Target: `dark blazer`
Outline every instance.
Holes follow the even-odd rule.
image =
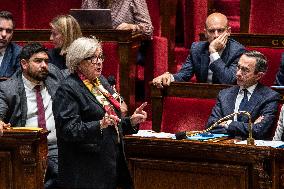
[[[275,84],[279,86],[284,86],[284,53],[282,53],[281,63],[280,64],[279,71],[277,72]]]
[[[190,52],[187,58],[180,71],[174,74],[175,81],[188,81],[195,75],[198,82],[203,83],[207,83],[208,72],[209,68],[213,73],[213,83],[222,84],[236,84],[236,68],[238,61],[240,57],[245,51],[245,47],[236,41],[229,38],[225,48],[220,58],[213,62],[209,65],[210,60],[209,57],[209,43],[205,41],[198,42],[194,42],[191,47]]]
[[[0,69],[0,77],[10,77],[15,73],[18,68],[20,68],[20,64],[19,62],[18,55],[20,54],[21,48],[20,46],[14,43],[10,43],[7,47],[1,64]]]
[[[20,68],[12,77],[7,80],[0,83],[0,119],[7,123],[11,123],[12,126],[25,126],[26,122],[27,114],[27,102],[25,90],[22,78],[22,73]],[[46,86],[49,93],[53,99],[56,91],[59,85],[59,83],[63,78],[61,71],[54,66],[49,64],[49,73],[47,78],[44,82]]]
[[[123,118],[119,126],[121,143],[117,144],[117,135],[116,130],[112,127],[100,130],[100,121],[106,113],[103,107],[86,87],[76,74],[71,74],[62,84],[58,89],[56,93],[56,97],[53,103],[53,109],[56,125],[59,159],[59,185],[64,188],[73,189],[73,188],[112,189],[118,185],[127,188],[132,188],[132,183],[129,172],[127,167],[123,148],[122,133],[132,133],[136,130],[131,126],[129,118]],[[101,76],[100,79],[103,86],[111,93],[113,93],[105,78]]]
[[[61,49],[57,48],[52,48],[54,49],[50,49],[48,52],[49,56],[51,60],[51,64],[55,65],[57,67],[61,70],[67,69],[66,62],[66,57],[61,55],[60,54]]]
[[[250,98],[245,111],[248,111],[251,115],[253,123],[259,116],[264,116],[264,119],[259,123],[253,125],[253,137],[256,139],[266,139],[270,137],[269,134],[271,134],[271,127],[275,119],[276,114],[278,105],[278,101],[280,98],[279,94],[271,89],[261,84],[258,84]],[[211,116],[210,116],[207,124],[207,128],[216,122],[221,118],[234,112],[236,98],[238,94],[240,86],[234,86],[223,90],[218,94],[217,102],[215,106],[212,110]],[[232,136],[240,136],[244,139],[248,137],[248,117],[242,122],[234,121],[229,125],[228,129],[223,128],[225,127],[220,126],[213,130],[213,132],[222,133],[226,133]]]

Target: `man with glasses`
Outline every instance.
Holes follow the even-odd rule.
[[[58,152],[57,151],[57,142],[54,118],[52,108],[52,102],[53,100],[60,81],[63,80],[63,76],[60,70],[52,64],[48,64],[49,61],[47,51],[45,47],[38,43],[31,43],[25,46],[24,46],[19,56],[21,67],[12,77],[7,80],[0,83],[0,134],[3,134],[3,128],[8,127],[38,127],[49,130],[50,132],[47,137],[48,141],[48,166],[46,176],[45,188],[55,188],[57,173]]]
[[[270,139],[273,130],[272,126],[275,120],[278,105],[278,101],[280,98],[278,93],[271,89],[259,83],[259,82],[267,70],[267,60],[265,56],[259,52],[255,51],[248,51],[241,56],[237,66],[236,79],[237,77],[237,85],[223,90],[218,95],[216,104],[212,111],[207,124],[207,128],[211,126],[222,118],[235,112],[246,111],[251,115],[253,134],[253,138],[261,140]],[[247,115],[232,116],[228,121],[222,122],[214,128],[211,132],[216,133],[224,133],[228,134],[232,137],[240,137],[245,140],[248,136],[248,124],[249,120]]]
[[[171,82],[176,81],[189,81],[195,74],[197,82],[204,83],[231,84],[235,84],[236,80],[235,74],[236,72],[236,66],[240,56],[245,50],[244,46],[243,46],[236,41],[229,38],[231,32],[231,28],[229,27],[227,17],[220,13],[213,13],[207,17],[204,31],[207,41],[195,42],[191,45],[190,53],[182,67],[176,74],[172,74],[167,72],[153,79],[153,84],[159,88],[170,85]]]
[[[16,44],[11,42],[12,36],[13,36],[13,32],[15,25],[13,18],[13,16],[10,12],[6,11],[0,11],[0,77],[4,77],[6,78],[11,76],[19,67],[19,63],[17,59],[18,54],[19,55],[21,48]]]

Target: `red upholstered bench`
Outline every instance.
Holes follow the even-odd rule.
[[[220,90],[230,86],[228,85],[221,85],[201,83],[179,82],[173,82],[170,86],[162,89],[157,89],[155,86],[151,86],[152,114],[152,129],[155,131],[160,131],[174,133],[181,131],[190,130],[203,130],[211,113],[212,108],[215,104],[217,96]]]
[[[174,133],[182,131],[204,130],[208,119],[211,113],[212,109],[216,102],[216,99],[198,98],[171,97],[165,97],[163,103],[163,110],[161,127],[161,131],[165,132]]]

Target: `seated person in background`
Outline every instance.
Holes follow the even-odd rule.
[[[101,44],[95,39],[82,37],[74,41],[69,48],[66,57],[68,69],[71,73],[58,89],[53,102],[53,110],[55,119],[56,127],[59,158],[58,166],[59,170],[59,187],[68,189],[107,188],[111,189],[119,187],[124,188],[133,188],[132,181],[127,166],[123,149],[123,134],[136,132],[137,125],[147,119],[147,113],[142,109],[146,106],[146,102],[136,109],[132,116],[128,117],[120,118],[120,103],[114,99],[112,95],[114,92],[109,85],[105,78],[101,75],[103,62],[103,54]]]
[[[12,13],[11,13],[7,11],[1,11],[0,14],[0,77],[9,77],[13,75],[20,66],[20,65],[17,58],[20,52],[21,48],[16,44],[11,42],[12,37],[15,26]]]
[[[169,86],[171,82],[176,81],[180,82],[183,81],[189,81],[195,74],[197,82],[204,83],[231,84],[235,84],[236,80],[236,66],[239,58],[245,50],[244,46],[243,46],[234,40],[229,38],[231,31],[228,21],[226,16],[220,13],[213,13],[207,17],[206,21],[206,25],[204,30],[207,41],[195,42],[191,45],[190,53],[187,58],[180,71],[174,74],[167,72],[153,79],[153,84],[160,88],[164,86]]]
[[[51,30],[51,34],[50,39],[53,43],[55,47],[54,49],[49,50],[49,55],[51,58],[51,63],[58,67],[60,70],[67,69],[66,65],[66,61],[65,57],[67,52],[67,49],[74,40],[80,37],[82,37],[82,33],[80,27],[78,23],[74,17],[70,15],[59,15],[52,20],[50,24]]]
[[[279,70],[276,76],[276,79],[275,84],[279,86],[284,86],[284,53],[282,53],[282,56]]]
[[[49,135],[47,136],[48,142],[48,166],[46,176],[45,189],[55,188],[57,173],[57,143],[54,119],[52,109],[52,102],[60,81],[64,79],[59,69],[51,64],[48,64],[49,59],[48,58],[47,49],[39,43],[31,43],[24,46],[19,56],[21,67],[12,77],[7,80],[0,83],[0,129],[7,126],[18,127],[40,127],[45,128],[50,131]],[[40,95],[42,96],[40,102],[39,99]]]
[[[284,106],[283,104],[280,112],[279,119],[277,123],[277,127],[274,135],[273,140],[279,140],[284,141],[283,129],[284,125],[283,119],[284,117]]]
[[[259,82],[267,70],[267,61],[265,56],[259,52],[255,51],[248,51],[242,55],[238,63],[236,76],[237,80],[237,85],[223,90],[219,93],[215,107],[213,108],[207,124],[207,128],[212,125],[220,119],[234,112],[245,111],[249,112],[251,116],[253,125],[253,137],[256,139],[268,139],[275,117],[277,111],[278,101],[280,98],[279,94],[268,87],[262,85]],[[221,123],[211,132],[216,133],[223,133],[228,134],[233,137],[236,136],[245,139],[248,137],[248,117],[242,114],[236,116],[229,120]]]
[[[82,0],[82,4],[81,8],[86,9],[95,9],[106,8],[111,9],[112,19],[114,28],[120,30],[131,30],[134,32],[140,32],[150,37],[151,39],[153,32],[153,28],[148,9],[147,5],[145,1],[146,0]]]

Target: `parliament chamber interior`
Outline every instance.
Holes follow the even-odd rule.
[[[152,79],[166,72],[175,73],[180,70],[190,51],[191,44],[196,41],[205,41],[204,29],[206,17],[213,12],[220,12],[227,16],[232,31],[230,38],[234,39],[240,43],[248,50],[255,50],[264,54],[268,60],[268,70],[262,79],[261,83],[272,88],[280,94],[277,119],[283,103],[284,90],[280,87],[275,87],[275,78],[281,64],[281,57],[284,50],[284,0],[146,0],[154,31],[152,39],[147,39],[145,64],[141,65],[136,63],[138,49],[145,40],[144,36],[140,34],[133,35],[132,31],[120,31],[112,29],[81,29],[84,36],[96,36],[102,43],[105,56],[103,72],[104,77],[114,76],[116,83],[116,88],[123,98],[128,106],[129,115],[145,101],[149,102],[146,108],[148,116],[147,120],[139,126],[139,130],[150,130],[154,133],[164,132],[173,134],[186,131],[203,131],[216,101],[219,91],[232,86],[227,84],[219,84],[197,83],[195,77],[188,82],[173,82],[170,86],[159,89],[151,83]],[[236,144],[234,139],[223,138],[200,140],[178,140],[153,134],[153,136],[129,135],[124,136],[125,152],[131,175],[136,189],[177,189],[182,188],[199,189],[284,189],[284,149],[264,145]],[[43,188],[44,174],[46,167],[46,157],[47,153],[46,140],[47,132],[43,131],[6,130],[0,140],[0,189],[36,189]],[[48,48],[53,48],[50,38],[50,22],[56,15],[69,14],[70,9],[81,9],[81,0],[1,0],[0,9],[9,11],[13,14],[16,25],[13,36],[12,41],[22,46],[29,42],[36,41],[42,43]],[[277,120],[273,124],[270,139],[271,141],[277,125]]]

